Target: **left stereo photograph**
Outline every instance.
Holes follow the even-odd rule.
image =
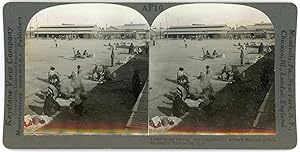
[[[67,4],[47,8],[40,11],[33,16],[27,26],[25,41],[25,74],[24,135],[33,135],[96,134],[147,134],[148,120],[147,110],[148,106],[148,102],[147,91],[140,93],[147,87],[148,71],[148,50],[149,48],[147,40],[150,32],[150,28],[147,22],[141,14],[129,7],[113,4]]]

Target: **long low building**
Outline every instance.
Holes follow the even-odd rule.
[[[164,33],[164,37],[167,38],[187,38],[191,39],[220,38],[236,39],[251,38],[266,38],[271,39],[275,37],[275,34],[274,29],[272,23],[265,23],[261,22],[263,23],[259,23],[252,25],[245,26],[241,26],[235,29],[228,26],[224,24],[215,25],[195,24],[188,25],[182,26],[172,26],[165,30]]]
[[[149,38],[150,32],[152,32],[152,29],[147,25],[149,24],[137,24],[129,23],[131,24],[126,24],[118,26],[111,26],[107,28],[107,29],[103,31],[103,36],[107,39],[145,39]]]
[[[231,31],[232,34],[234,38],[266,38],[271,39],[275,37],[274,27],[273,27],[272,23],[265,23],[261,22],[263,23],[258,23],[253,25],[243,26],[241,26],[237,28],[236,29]]]
[[[205,38],[223,38],[227,36],[228,32],[232,31],[230,30],[232,29],[228,26],[224,24],[216,25],[195,24],[194,24],[190,25],[180,26],[172,26],[165,30],[164,33],[164,37],[167,38],[196,38],[194,37],[200,38],[198,37]]]
[[[36,37],[51,38],[55,37],[82,38],[97,38],[101,31],[101,27],[100,29],[97,25],[81,25],[67,24],[64,24],[60,25],[52,25],[42,26],[38,27],[34,32],[33,30],[33,36]]]

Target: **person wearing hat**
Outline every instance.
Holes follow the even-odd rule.
[[[77,65],[77,76],[81,76],[82,73],[82,69],[80,65]]]
[[[60,78],[58,73],[56,72],[54,67],[50,67],[50,69],[48,73],[48,80],[49,84],[55,85],[54,86],[59,88]]]
[[[207,64],[206,69],[206,76],[207,78],[211,78],[212,76],[212,72],[209,66]]]
[[[187,73],[184,72],[184,68],[180,67],[179,68],[179,69],[177,73],[177,83],[183,86],[185,87],[183,88],[187,88],[188,82],[189,84],[189,79]]]

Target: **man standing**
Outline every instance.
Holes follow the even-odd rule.
[[[132,42],[129,47],[129,54],[132,54],[134,46]]]
[[[184,38],[184,42],[185,48],[187,48],[187,44],[188,46],[186,38]]]
[[[202,48],[203,58],[205,61],[205,52],[204,48]]]
[[[55,36],[54,39],[56,49],[58,46],[58,42]]]
[[[82,69],[80,65],[77,65],[77,76],[81,76],[82,73]]]
[[[114,62],[115,54],[113,49],[112,48],[111,55],[111,66],[114,66]]]
[[[259,47],[258,50],[258,54],[264,53],[263,52],[263,50],[264,46],[262,42],[261,42]]]
[[[206,69],[206,77],[210,79],[212,76],[212,72],[209,66],[207,64]]]
[[[245,65],[244,64],[244,52],[242,48],[241,50],[240,56],[241,62],[241,66]]]

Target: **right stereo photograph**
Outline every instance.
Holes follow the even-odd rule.
[[[274,54],[275,37],[274,30],[271,20],[263,12],[251,7],[233,4],[184,4],[167,9],[157,16],[151,27],[152,31],[150,40],[149,75],[148,97],[149,119],[148,127],[150,135],[174,134],[199,135],[276,135],[275,125]]]

